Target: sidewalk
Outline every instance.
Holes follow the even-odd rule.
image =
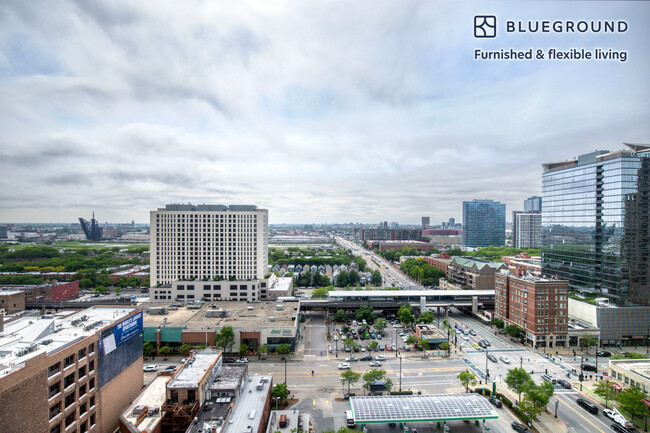
[[[533,421],[532,426],[533,429],[541,433],[568,433],[568,428],[564,422],[559,418],[555,418],[553,413],[549,412],[547,405],[547,410],[538,416],[537,420]],[[518,395],[514,393],[504,385],[498,387],[497,391],[504,395],[514,403],[514,402],[518,400]],[[521,421],[508,409],[504,406],[517,421],[521,423]]]

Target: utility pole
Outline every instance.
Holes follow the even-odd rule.
[[[489,376],[488,361],[488,352],[486,349],[486,356],[485,360],[486,364],[486,376],[485,381],[486,379],[486,384],[487,384]]]
[[[580,373],[580,378],[579,376],[580,384],[580,391],[582,391],[582,386],[583,378],[584,380],[582,365],[583,367],[583,356],[581,356]]]
[[[399,358],[400,363],[399,386],[399,390],[401,393],[402,389],[402,359],[401,354]]]

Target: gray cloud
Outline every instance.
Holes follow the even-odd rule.
[[[472,15],[486,11],[483,3],[364,1],[342,4],[317,1],[269,3],[185,2],[181,13],[174,2],[61,2],[55,10],[32,2],[7,1],[0,12],[0,221],[71,221],[95,208],[106,221],[148,221],[148,211],[169,202],[255,203],[270,209],[271,222],[398,221],[412,224],[427,214],[435,221],[461,216],[461,201],[487,197],[507,203],[508,212],[522,207],[522,200],[541,191],[541,163],[569,158],[595,149],[618,149],[625,142],[648,142],[650,133],[647,76],[650,65],[649,30],[643,20],[650,6],[646,3],[596,4],[587,12],[574,4],[493,2],[489,8],[501,17],[531,19],[554,17],[625,18],[631,26],[628,34],[585,37],[504,36],[488,42],[472,39]],[[630,50],[628,62],[476,62],[471,57],[474,47],[497,48],[504,44],[521,47],[555,44],[560,48],[592,44]]]

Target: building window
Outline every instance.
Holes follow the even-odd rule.
[[[85,414],[88,410],[88,404],[89,403],[85,402],[84,403],[80,405],[80,410],[79,408],[80,415],[81,415]]]
[[[85,433],[88,432],[88,421],[84,421],[81,425],[80,427],[80,431],[81,433]]]
[[[91,396],[89,400],[89,404],[91,409],[95,406],[95,396]]]
[[[56,363],[48,368],[48,377],[50,377],[60,372],[60,363]]]
[[[74,364],[74,355],[70,355],[64,359],[63,364],[64,369]]]
[[[95,344],[93,343],[91,343],[88,348],[88,350],[90,354],[94,353]]]
[[[176,390],[171,390],[170,395],[170,399],[173,404],[179,403],[178,402],[178,391]]]
[[[75,383],[75,379],[74,378],[75,374],[73,373],[64,378],[64,389],[67,388]]]
[[[60,424],[57,425],[51,428],[49,432],[52,433],[59,433],[60,431]]]
[[[86,394],[86,386],[85,384],[81,386],[78,389],[79,398],[80,398]]]
[[[94,360],[90,360],[92,361],[89,361],[88,365],[89,373],[93,371],[94,371]]]
[[[73,391],[72,393],[65,397],[64,404],[64,405],[66,409],[70,406],[76,401],[75,394]]]
[[[86,357],[86,348],[84,348],[78,351],[78,359],[82,359]]]
[[[50,420],[57,416],[57,415],[61,413],[61,411],[60,402],[50,407],[49,412],[49,418]]]
[[[56,382],[56,383],[50,386],[48,392],[48,399],[52,398],[53,397],[61,392],[61,382]]]
[[[78,369],[78,376],[80,379],[85,376],[86,376],[86,366],[83,366]]]
[[[90,420],[89,418],[91,426],[91,427],[95,425],[96,424],[95,420],[96,422],[96,416],[94,413],[90,415]]]
[[[95,379],[93,378],[91,378],[88,383],[89,389],[91,389],[92,390],[95,386]]]
[[[65,420],[65,425],[66,429],[76,421],[75,416],[76,414],[73,412],[67,416]]]
[[[187,392],[187,399],[188,403],[194,403],[195,401],[195,390],[191,389],[190,388]]]

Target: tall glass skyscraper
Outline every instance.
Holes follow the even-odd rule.
[[[489,200],[474,200],[470,202],[463,202],[463,245],[471,247],[500,246],[505,245],[505,204]]]
[[[641,198],[638,194],[638,179],[649,166],[642,161],[650,155],[650,146],[628,145],[630,149],[613,152],[599,151],[581,155],[575,160],[543,164],[542,191],[544,208],[542,215],[542,275],[557,275],[562,279],[568,280],[571,289],[613,298],[621,303],[630,300],[630,256],[647,265],[648,256],[641,257],[642,251],[632,245],[637,244],[644,228],[639,225],[644,220],[647,237],[648,205],[640,202]],[[626,232],[626,202],[628,208],[633,207],[637,230]],[[647,283],[645,289],[645,303],[650,304]]]

